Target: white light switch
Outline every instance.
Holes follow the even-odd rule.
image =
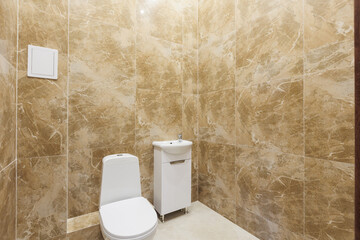
[[[52,79],[58,79],[58,51],[54,49],[45,48],[36,46],[28,45],[28,76],[31,77],[43,78]]]

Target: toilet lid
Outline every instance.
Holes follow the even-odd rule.
[[[157,216],[155,211],[150,203],[145,198],[141,197],[137,197],[116,202],[104,205],[100,209],[100,216],[103,227],[108,234],[114,237],[119,238],[130,238],[140,236],[145,234],[154,228],[157,223]]]

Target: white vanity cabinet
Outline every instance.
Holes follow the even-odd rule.
[[[160,214],[162,222],[164,220],[164,215],[181,209],[187,210],[191,203],[191,148],[192,142],[184,140],[180,141],[176,140],[177,141],[171,141],[153,142],[154,148],[154,204],[156,211]]]

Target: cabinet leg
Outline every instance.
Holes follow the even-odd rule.
[[[185,208],[184,209],[184,214],[188,214],[189,212],[187,207]]]
[[[163,224],[164,222],[164,215],[160,215],[160,219]]]

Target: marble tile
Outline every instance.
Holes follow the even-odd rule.
[[[302,234],[304,227],[304,201],[303,197],[304,187],[304,161],[303,157],[250,147],[238,146],[236,153],[236,183],[237,205],[250,211],[297,234]]]
[[[235,222],[236,217],[235,216],[235,146],[212,143],[201,141],[199,144],[199,163],[202,167],[199,167],[199,200],[211,208],[227,218]]]
[[[237,220],[236,222],[238,226],[242,227],[242,228],[260,239],[275,240],[281,239],[284,240],[303,240],[304,238],[302,233],[298,234],[294,233],[279,225],[270,221],[269,221],[262,217],[257,215],[254,213],[246,209],[244,209],[240,206],[237,206]]]
[[[235,35],[235,31],[231,32],[221,36],[210,36],[203,39],[199,48],[199,57],[198,62],[199,80],[198,82],[199,86],[199,93],[205,93],[210,91],[214,91],[223,90],[235,87],[235,58],[236,48]]]
[[[257,238],[223,217],[200,202],[193,202],[189,209],[189,214],[184,214],[180,212],[175,212],[166,216],[164,223],[159,222],[157,231],[154,240],[166,240],[170,239],[175,240],[182,240],[186,239],[191,240],[217,240],[221,239],[232,240],[256,240]]]
[[[10,164],[16,157],[15,155],[16,141],[16,107],[15,105],[16,101],[15,97],[16,91],[16,64],[17,42],[17,0],[10,0],[0,2],[0,82],[0,99],[2,100],[0,106],[0,124],[1,128],[0,133],[0,171]],[[8,235],[7,230],[3,228],[0,232],[3,232],[2,236]],[[10,223],[9,228],[13,227]]]
[[[326,239],[354,239],[354,164],[343,163],[334,161],[306,158],[305,161],[305,175],[306,179],[305,186],[305,232],[307,239],[317,239],[321,240]]]
[[[346,68],[354,66],[354,41],[345,41],[324,46],[307,52],[305,56],[305,73],[310,74],[322,72],[329,70],[339,69]]]
[[[193,185],[191,188],[191,202],[199,201],[198,200],[198,187],[197,185]]]
[[[89,240],[87,239],[96,240],[103,240],[103,236],[102,236],[100,227],[101,226],[97,225],[95,226],[78,231],[68,234],[68,240]]]
[[[235,222],[236,217],[235,214],[235,207],[236,203],[235,200],[227,198],[221,198],[223,197],[217,195],[214,191],[215,182],[214,178],[212,178],[207,174],[199,173],[198,197],[199,201],[200,201],[207,206],[231,221]]]
[[[67,97],[66,88],[67,77],[61,73],[58,80],[47,80],[27,77],[25,72],[19,72],[18,89],[18,157],[35,157],[59,155],[66,154],[67,136]],[[67,64],[60,59],[61,64]]]
[[[84,73],[88,78],[93,79],[101,76],[105,80],[108,78],[115,78],[116,76],[131,77],[135,75],[135,32],[127,29],[96,21],[92,19],[88,19],[77,16],[71,16],[69,20],[70,27],[69,36],[70,70],[76,73],[80,71]],[[82,82],[79,81],[76,83],[80,84]]]
[[[75,217],[95,211],[98,211],[99,207],[99,200],[101,183],[102,169],[102,157],[93,157],[93,153],[92,149],[77,149],[69,152],[69,172],[68,177],[69,181],[68,192],[68,217],[71,218]]]
[[[236,22],[237,26],[240,26],[248,21],[253,23],[256,20],[262,17],[266,16],[273,20],[276,18],[279,20],[283,19],[284,16],[299,18],[302,14],[302,0],[286,0],[288,1],[280,0],[270,0],[272,1],[262,0],[253,1],[251,0],[237,0],[236,5]],[[276,24],[276,21],[270,21],[265,24],[270,25]],[[293,11],[298,10],[297,13]]]
[[[71,0],[69,5],[69,9],[71,16],[76,16],[85,19],[89,19],[104,23],[109,24],[128,29],[135,29],[136,9],[136,0],[124,0],[120,1],[112,0],[105,0],[101,1],[91,0],[84,1],[80,0]]]
[[[239,87],[236,92],[236,143],[242,145],[256,146],[270,148],[274,150],[301,155],[303,154],[303,144],[304,140],[303,125],[303,82],[302,78],[293,78],[289,79],[268,81],[261,83],[255,83],[246,87]]]
[[[68,47],[68,0],[60,0],[42,1],[30,0],[28,1],[19,1],[19,62],[18,64],[19,70],[26,71],[27,67],[27,48],[28,44],[56,49],[59,51],[59,55],[63,54],[67,55]],[[67,64],[67,56],[65,60]],[[61,59],[58,60],[61,64]]]
[[[334,160],[343,162],[354,163],[354,88],[353,84],[354,78],[354,72],[353,68],[343,68],[345,69],[331,70],[305,77],[304,108],[305,106],[305,152],[306,156],[311,157]]]
[[[137,88],[176,92],[182,92],[182,45],[177,44],[147,36],[138,34],[137,37],[136,57],[137,77]]]
[[[0,129],[0,171],[7,166],[16,158],[15,154],[16,140],[16,101],[15,97],[16,77],[16,71],[15,67],[8,62],[3,55],[0,55],[0,99],[2,100],[0,103],[0,126],[2,126]]]
[[[0,216],[1,214],[0,223],[0,236],[4,239],[8,239],[10,240],[15,239],[16,223],[16,162],[14,162],[6,168],[0,172],[0,203],[1,201],[0,210]]]
[[[201,161],[206,161],[207,171],[205,174],[207,174],[211,182],[213,180],[214,185],[212,189],[214,194],[224,198],[234,198],[235,186],[235,147],[230,145],[226,145],[201,141],[199,146],[200,148],[200,155]]]
[[[54,157],[30,158],[22,158],[18,160],[17,176],[17,235],[18,239],[47,239],[65,234],[67,217],[66,210],[66,182],[67,160],[65,156],[58,156]]]
[[[67,233],[75,232],[80,230],[88,228],[92,226],[98,225],[100,223],[100,219],[99,212],[97,211],[95,212],[94,212],[76,217],[68,219],[67,222]]]
[[[192,190],[191,194],[192,202],[198,201],[199,197],[198,196],[198,162],[199,148],[199,144],[197,140],[193,140],[191,162],[192,160],[191,179],[191,183],[192,187],[191,188]]]
[[[152,183],[153,173],[153,150],[152,141],[175,139],[181,131],[181,110],[182,108],[181,101],[182,103],[181,94],[173,93],[162,93],[151,91],[138,89],[137,94],[137,103],[136,107],[137,111],[136,122],[136,142],[135,146],[136,150],[136,154],[139,158],[141,177],[147,179],[151,179]],[[144,187],[148,187],[145,184]]]
[[[119,145],[115,147],[107,147],[91,149],[71,149],[69,153],[68,193],[68,217],[71,218],[90,213],[99,210],[99,200],[101,187],[102,167],[102,160],[105,156],[118,153],[129,153],[134,154],[134,145]]]
[[[348,40],[353,40],[354,29],[353,22],[354,16],[353,1],[349,0],[319,0],[315,1],[309,0],[305,0],[304,5],[305,13],[304,22],[305,36],[304,34],[305,46],[305,51],[333,43]]]
[[[131,31],[113,26],[91,21],[75,18],[71,18],[70,45],[70,70],[69,77],[70,81],[69,86],[70,90],[69,103],[69,142],[70,148],[77,149],[106,147],[113,146],[120,144],[134,144],[135,138],[135,76],[135,33]]]
[[[137,15],[137,31],[143,34],[150,36],[156,37],[165,40],[177,43],[182,43],[182,28],[183,6],[182,0],[162,0],[152,1],[142,0],[138,0],[136,4],[137,10],[136,17]]]
[[[73,89],[70,97],[69,116],[69,148],[73,149],[86,148],[94,148],[116,146],[119,144],[134,144],[135,138],[135,124],[134,120],[135,116],[135,95],[133,87],[133,79],[123,78],[119,78],[107,83],[108,84],[95,81],[88,85],[83,85],[81,88]],[[106,96],[100,97],[104,92],[108,92]]]
[[[153,137],[149,136],[145,138],[143,143],[138,143],[138,141],[135,145],[136,154],[135,154],[139,159],[140,174],[141,178],[147,179],[145,180],[145,182],[148,180],[153,181],[154,158],[154,152],[152,144],[152,141],[156,141]],[[148,187],[145,184],[144,187]]]
[[[160,92],[148,90],[137,89],[136,106],[137,111],[136,114],[136,134],[137,144],[151,145],[152,141],[159,140],[157,141],[173,139],[176,138],[181,131],[182,119],[182,99],[181,94],[177,93]]]
[[[148,200],[149,202],[153,204],[154,195],[153,182],[153,177],[149,178],[150,177],[141,177],[141,184],[142,196]]]
[[[182,25],[183,23],[182,36],[182,42],[185,48],[190,49],[196,49],[198,48],[198,44],[197,40],[198,36],[198,1],[190,0],[182,0],[183,8],[183,20]]]
[[[197,138],[198,134],[198,105],[197,107],[198,101],[198,97],[195,95],[182,95],[182,133],[183,139],[190,140],[194,140]]]
[[[213,1],[205,0],[198,0],[199,8],[198,18],[199,30],[200,39],[201,39],[210,35],[220,36],[229,34],[231,32],[235,29],[235,1],[231,0],[211,0]]]
[[[0,30],[1,28],[0,37],[0,55],[6,59],[11,65],[16,66],[17,37],[17,0],[10,0],[6,1],[0,1]]]
[[[284,0],[264,1],[257,1],[239,0],[237,6],[237,23],[236,42],[237,46],[236,59],[236,79],[238,87],[248,86],[251,83],[260,83],[275,79],[282,79],[303,75],[303,30],[302,1],[298,0],[282,1]]]
[[[182,92],[186,94],[197,94],[198,88],[198,54],[198,50],[188,49],[184,47],[183,48],[183,56],[182,71],[183,83],[182,88]]]
[[[18,81],[18,157],[35,157],[66,154],[66,111],[67,76],[68,28],[68,6],[66,0],[45,2],[43,1],[21,1],[19,4],[19,28]],[[59,76],[57,80],[51,80],[32,78],[26,77],[27,63],[27,47],[29,44],[39,46],[52,48],[59,50],[59,61],[58,74]]]
[[[50,239],[52,240],[104,240],[103,236],[102,236],[100,227],[99,225],[95,225],[95,226],[90,227],[73,232],[68,234],[53,238]]]
[[[204,94],[200,94],[199,101],[199,107],[201,110],[201,114],[199,114],[199,136],[200,140],[211,142],[220,142],[224,144],[235,144],[235,90],[226,90],[222,91],[211,92]]]
[[[192,154],[191,158],[192,162],[192,171],[191,169],[192,176],[191,183],[192,181],[192,186],[194,187],[198,185],[198,161],[199,149],[199,145],[198,141],[191,141],[193,142],[192,149]]]
[[[236,212],[235,208],[236,202],[234,199],[229,199],[223,198],[225,199],[215,198],[212,198],[202,201],[207,206],[223,216],[224,217],[233,222],[237,221],[236,220]],[[200,197],[198,198],[201,199]],[[199,195],[200,196],[200,192]]]

